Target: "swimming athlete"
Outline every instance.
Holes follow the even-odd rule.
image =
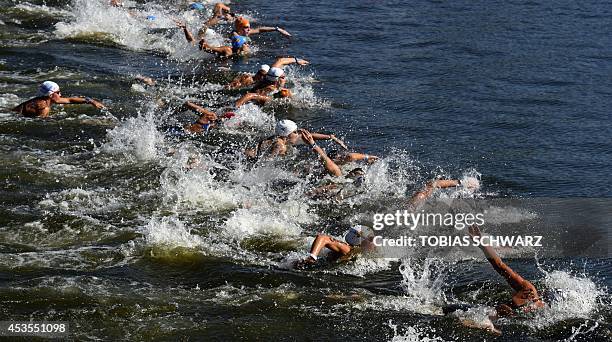
[[[512,316],[523,313],[527,313],[544,307],[544,302],[540,297],[537,290],[533,284],[519,275],[501,260],[492,247],[482,244],[478,245],[495,270],[503,277],[513,290],[512,298],[510,302],[498,305],[495,309],[498,317],[503,317]],[[468,233],[473,237],[482,237],[480,230],[476,224],[468,228]]]
[[[279,91],[285,87],[286,80],[286,76],[284,70],[280,68],[276,67],[271,67],[267,73],[265,77],[255,84],[253,86],[250,92],[255,93],[262,95],[269,95]]]
[[[196,134],[203,133],[205,134],[209,132],[210,129],[219,125],[225,120],[229,119],[235,116],[235,113],[231,112],[227,112],[221,116],[217,116],[217,114],[203,107],[189,101],[187,101],[183,106],[184,108],[192,110],[197,112],[202,115],[192,124],[188,124],[183,127],[187,132]]]
[[[45,118],[49,116],[50,109],[53,104],[89,104],[98,109],[105,108],[105,106],[100,102],[88,97],[73,97],[65,98],[61,96],[60,89],[56,82],[46,81],[39,86],[38,92],[38,96],[20,104],[11,110],[29,117],[38,117]]]
[[[496,271],[503,277],[513,290],[512,298],[510,302],[497,305],[494,314],[489,316],[490,320],[495,320],[501,317],[508,317],[528,313],[543,308],[545,304],[539,295],[537,290],[533,284],[525,279],[515,272],[501,260],[492,247],[480,243],[479,247],[483,252],[488,260]],[[495,327],[491,321],[481,322],[477,322],[467,318],[460,318],[462,324],[468,327],[484,329],[501,336],[501,331]],[[444,309],[444,313],[447,314],[459,310],[465,311],[470,306],[458,305],[452,305]],[[482,236],[478,226],[474,225],[468,228],[468,233],[473,237],[480,237]]]
[[[295,63],[299,65],[309,65],[308,61],[304,59],[300,59],[296,57],[278,57],[272,65],[271,67],[265,64],[261,66],[259,70],[255,75],[247,74],[243,74],[235,78],[225,87],[228,89],[237,89],[253,85],[252,92],[256,92],[261,89],[268,88],[268,93],[284,87],[284,76],[281,81],[281,77],[285,74],[281,67]],[[269,87],[271,86],[275,86],[271,89]],[[271,69],[272,73],[268,74]]]
[[[234,31],[232,35],[248,36],[266,32],[278,32],[282,35],[286,37],[291,37],[291,35],[285,30],[281,28],[277,27],[265,27],[251,28],[250,23],[246,18],[242,17],[237,17],[234,23]]]
[[[337,165],[342,165],[353,162],[364,162],[368,164],[372,164],[379,160],[379,157],[374,155],[362,153],[344,151],[340,151],[333,149],[326,153]]]
[[[256,74],[245,73],[238,76],[233,79],[230,83],[225,86],[226,89],[238,89],[250,86],[264,79],[270,68],[270,66],[266,64],[262,64]]]
[[[340,241],[329,235],[323,234],[317,234],[317,235],[311,246],[309,255],[304,259],[295,264],[295,268],[301,268],[307,265],[315,264],[319,258],[319,253],[325,248],[331,251],[327,256],[327,261],[332,262],[340,260],[347,260],[352,256],[365,251],[373,251],[376,247],[373,242],[374,235],[367,226],[357,225],[350,228],[344,237],[344,241]]]
[[[245,152],[248,157],[254,158],[263,156],[264,157],[269,157],[282,156],[286,155],[289,146],[304,144],[304,141],[301,136],[302,132],[306,132],[308,131],[302,129],[298,130],[297,124],[291,120],[285,119],[277,122],[275,129],[275,135],[267,138],[260,141],[254,149],[247,149]],[[308,132],[308,133],[313,140],[331,140],[343,148],[347,148],[343,141],[339,139],[333,134],[312,133]]]
[[[221,3],[215,3],[213,10],[213,14],[204,24],[204,32],[206,27],[212,27],[216,25],[221,21],[231,21],[235,19],[235,14],[231,12],[230,7],[225,4]]]
[[[435,190],[440,189],[455,187],[462,185],[469,189],[475,189],[479,187],[479,185],[477,181],[469,179],[463,185],[460,180],[454,179],[436,179],[438,180],[428,181],[424,188],[414,193],[408,202],[408,207],[415,210],[428,198],[432,195]]]
[[[247,36],[243,36],[235,34],[231,36],[231,46],[220,46],[214,47],[209,45],[203,37],[199,43],[199,49],[221,57],[228,57],[238,55],[240,56],[249,54],[250,52],[249,46],[250,40]],[[185,23],[181,22],[177,22],[177,26],[183,29],[183,32],[187,41],[194,45],[196,41],[192,34],[187,27]]]
[[[279,91],[275,93],[271,96],[267,95],[263,95],[258,93],[248,93],[235,102],[235,107],[238,108],[246,104],[246,103],[253,102],[258,105],[263,106],[274,98],[276,99],[283,98],[289,98],[293,96],[290,90],[286,88],[284,88]]]

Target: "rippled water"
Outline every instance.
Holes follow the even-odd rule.
[[[345,225],[373,209],[401,201],[433,177],[480,177],[481,190],[467,195],[481,198],[610,197],[611,137],[612,41],[610,4],[598,2],[385,1],[381,2],[245,1],[230,6],[263,25],[281,25],[295,36],[289,40],[270,33],[254,38],[255,55],[247,59],[216,61],[187,44],[173,22],[179,18],[195,28],[205,19],[185,9],[185,1],[126,1],[134,16],[98,0],[50,1],[0,1],[0,172],[2,179],[0,214],[0,320],[66,320],[76,340],[279,339],[331,340],[340,339],[415,341],[493,339],[492,335],[459,326],[457,317],[441,315],[444,305],[466,301],[477,306],[468,317],[484,323],[487,307],[510,297],[507,286],[477,254],[436,257],[424,250],[408,251],[404,259],[359,258],[346,264],[303,271],[288,269],[288,262],[304,255],[317,231],[341,236]],[[610,340],[610,258],[560,258],[535,260],[533,250],[507,251],[511,266],[539,287],[563,294],[531,319],[507,319],[497,323],[503,332],[500,340]],[[302,194],[311,187],[307,150],[298,150],[287,163],[248,164],[236,151],[267,135],[278,118],[289,118],[313,130],[336,132],[356,150],[381,155],[382,161],[367,168],[367,191],[339,203],[311,201]],[[210,136],[178,138],[165,134],[165,128],[195,119],[194,115],[174,111],[186,99],[201,101],[216,109],[232,104],[241,94],[222,90],[222,85],[239,71],[249,71],[281,54],[297,55],[311,61],[309,68],[288,67],[288,79],[296,98],[261,108],[248,104],[237,112],[248,128],[230,125]],[[37,84],[49,78],[59,83],[64,95],[85,95],[103,99],[109,110],[98,111],[88,106],[56,106],[50,119],[29,119],[10,113],[10,108],[34,95]],[[230,27],[222,25],[207,34],[208,41],[220,44]],[[145,87],[132,80],[138,73],[159,79],[157,87]],[[460,189],[435,196],[465,197]],[[512,211],[503,217],[520,220]],[[609,240],[610,226],[602,228]]]

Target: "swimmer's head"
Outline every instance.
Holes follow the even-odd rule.
[[[243,47],[248,41],[247,37],[238,35],[234,35],[231,40],[232,42],[232,48],[235,49],[239,49]]]
[[[292,120],[284,119],[285,120],[281,120],[276,124],[275,131],[276,135],[286,137],[293,133],[297,131],[297,124],[293,121]]]
[[[283,88],[274,94],[274,98],[288,98],[292,97],[292,94],[290,90],[286,88]]]
[[[152,21],[156,20],[156,16],[150,15],[145,18],[149,21]]]
[[[250,30],[250,23],[246,18],[242,17],[238,17],[235,21],[234,23],[235,27],[235,31],[239,33],[244,33]]]
[[[355,178],[361,176],[365,176],[365,172],[362,168],[358,167],[348,172],[346,177],[351,178]]]
[[[359,246],[365,241],[373,235],[373,233],[370,228],[364,225],[356,225],[352,226],[346,234],[344,238],[347,243],[352,246]]]
[[[334,148],[327,152],[328,157],[337,162],[338,161],[343,159],[348,156],[346,151],[340,151],[337,149]]]
[[[474,191],[478,191],[480,188],[480,183],[478,179],[474,177],[470,176],[465,176],[465,177],[461,179],[461,185],[468,190],[474,192]]]
[[[58,84],[54,82],[50,81],[45,81],[39,86],[38,91],[38,96],[50,96],[54,94],[55,93],[60,93],[60,89]]]
[[[361,168],[356,168],[347,173],[346,178],[347,178],[351,179],[356,186],[362,186],[365,181],[365,171]]]
[[[267,74],[269,72],[270,68],[270,66],[266,64],[262,64],[264,65],[261,65],[259,70],[257,71],[263,74]]]
[[[189,7],[191,10],[204,11],[205,9],[204,5],[200,3],[191,3]]]
[[[266,75],[266,79],[272,82],[275,82],[279,80],[279,78],[283,77],[284,76],[284,72],[283,69],[277,67],[273,67],[271,68],[270,68]]]

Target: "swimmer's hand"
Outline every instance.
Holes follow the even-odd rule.
[[[340,146],[346,150],[348,150],[348,148],[344,142],[335,136],[336,135],[331,134],[330,137],[330,139]]]
[[[481,233],[479,228],[477,225],[473,225],[469,227],[468,230],[469,235],[473,237],[480,236],[481,236]]]
[[[277,27],[276,26],[276,31],[277,31],[283,35],[283,36],[288,37],[292,37],[292,35],[285,30],[281,28]]]
[[[95,107],[95,108],[100,109],[106,108],[103,103],[100,102],[91,98],[87,97],[85,99],[85,103],[89,104]]]
[[[315,141],[310,132],[304,129],[301,129],[300,131],[303,141],[307,143],[312,146],[313,145],[315,145]]]
[[[304,66],[310,64],[310,62],[304,59],[296,59],[296,63],[299,65]]]
[[[379,156],[367,155],[367,161],[365,161],[369,164],[372,164],[376,162],[381,158],[377,157]]]

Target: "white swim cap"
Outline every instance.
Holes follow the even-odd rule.
[[[259,71],[263,71],[267,74],[270,69],[270,66],[266,64],[262,64],[264,65],[261,65]]]
[[[267,78],[272,81],[275,81],[284,74],[284,71],[281,69],[277,67],[274,67],[270,68],[267,74]]]
[[[284,120],[280,120],[276,125],[275,131],[276,135],[283,136],[287,136],[298,129],[297,124],[291,120],[285,119]]]
[[[361,242],[367,238],[369,229],[367,226],[361,225],[356,225],[352,227],[351,227],[344,237],[345,241],[352,246],[357,246],[361,245]]]
[[[50,81],[45,81],[39,86],[38,93],[39,96],[48,96],[60,90],[59,86],[57,83]]]

